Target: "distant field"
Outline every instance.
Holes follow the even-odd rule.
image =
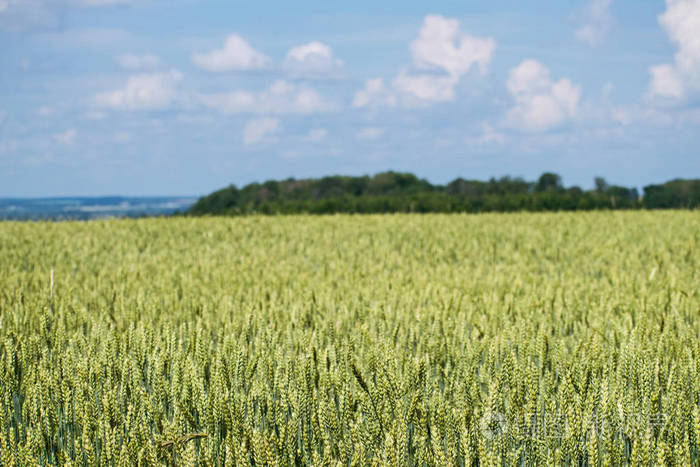
[[[152,219],[54,223],[0,223],[0,465],[307,465],[700,465],[700,215],[692,211],[544,214],[320,216]]]
[[[167,215],[188,210],[197,199],[193,197],[70,197],[48,198],[0,198],[0,219],[19,220],[86,220],[104,218],[152,216]]]

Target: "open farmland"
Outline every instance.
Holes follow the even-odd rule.
[[[321,216],[116,220],[81,223],[0,223],[0,465],[547,465],[700,465],[700,214],[691,211],[639,212],[544,214]]]

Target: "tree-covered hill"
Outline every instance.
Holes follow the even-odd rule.
[[[658,208],[700,208],[700,180],[674,180],[661,185],[651,185],[644,188],[644,195],[640,196],[636,189],[607,184],[603,178],[595,178],[595,189],[585,191],[576,186],[564,187],[560,176],[550,172],[544,173],[535,181],[506,177],[481,181],[458,178],[446,185],[435,185],[410,173],[400,173],[389,171],[370,176],[330,176],[317,179],[290,179],[249,184],[241,188],[231,185],[199,199],[187,213],[193,215],[237,215],[255,213],[271,214],[316,213],[464,212],[527,211]]]

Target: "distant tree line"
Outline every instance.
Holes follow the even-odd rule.
[[[315,214],[338,213],[379,213],[412,212],[420,213],[542,211],[557,211],[613,209],[700,208],[700,180],[673,180],[663,184],[646,186],[642,197],[635,188],[610,185],[602,178],[595,178],[595,189],[584,190],[576,186],[564,187],[560,175],[548,172],[543,174],[534,182],[508,177],[480,181],[458,178],[446,185],[435,185],[412,174],[389,171],[370,176],[355,177],[345,176],[330,176],[317,179],[290,179],[249,184],[241,188],[231,185],[199,199],[187,213],[191,215],[240,215],[256,213],[269,214],[311,213]]]

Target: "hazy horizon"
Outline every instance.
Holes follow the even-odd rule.
[[[201,193],[185,193],[181,194],[163,193],[146,194],[134,193],[126,193],[83,194],[75,195],[70,193],[64,194],[54,194],[46,196],[0,196],[0,201],[17,200],[62,200],[81,199],[92,200],[114,198],[137,199],[141,198],[148,199],[168,198],[172,199],[183,198],[181,199],[200,198],[210,194],[215,191],[234,185],[238,188],[257,183],[261,184],[270,181],[282,181],[288,178],[302,179],[307,178],[317,179],[329,176],[350,176],[355,177],[372,176],[380,172],[354,174],[332,173],[315,177],[287,177],[274,179],[270,178],[256,179],[247,183],[237,184],[232,182],[220,186],[214,187],[209,191]],[[422,177],[418,174],[412,173],[420,179],[424,179],[434,185],[444,186],[458,178],[487,182],[492,178],[499,179],[503,177],[518,178],[535,183],[538,177],[529,178],[507,174],[480,179],[464,177],[458,174],[443,182],[436,182],[426,177]],[[643,193],[644,186],[650,185],[660,185],[675,179],[687,179],[687,177],[678,176],[670,179],[660,180],[641,185],[624,185],[628,188],[637,189],[639,193]],[[584,190],[595,189],[594,180],[589,183],[578,184],[568,183],[566,179],[562,177],[563,185],[567,187],[578,186]],[[615,185],[614,181],[598,174],[611,185]],[[390,169],[386,171],[398,171]]]

